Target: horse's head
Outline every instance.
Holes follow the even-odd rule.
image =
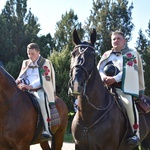
[[[80,40],[77,32],[76,29],[73,32],[73,41],[75,45],[74,49],[71,54],[71,58],[70,73],[69,90],[70,93],[69,94],[75,95],[79,95],[84,93],[85,91],[86,85],[88,82],[93,72],[93,69],[95,65],[95,53],[94,44],[96,40],[96,31],[94,28],[93,30],[90,37],[90,42],[81,42]]]

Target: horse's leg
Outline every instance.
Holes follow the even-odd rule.
[[[51,150],[49,145],[48,141],[43,141],[45,142],[41,142],[40,145],[43,150]]]
[[[63,142],[65,131],[63,130],[60,131],[59,129],[58,132],[57,130],[54,136],[54,141],[53,141],[55,146],[55,150],[61,150],[62,146],[63,146]],[[53,144],[53,143],[52,142],[52,144]]]
[[[16,147],[16,148],[13,149],[18,150],[30,150],[30,145],[24,145],[26,144],[19,145],[19,142]],[[9,150],[10,150],[10,149],[9,148]]]
[[[0,146],[0,150],[10,150],[10,147]]]

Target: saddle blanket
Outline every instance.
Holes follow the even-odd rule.
[[[51,126],[55,126],[59,124],[60,124],[60,118],[59,114],[55,105],[50,105],[51,115]]]

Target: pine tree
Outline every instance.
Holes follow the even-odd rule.
[[[91,14],[88,19],[85,27],[88,32],[90,31],[90,28],[96,28],[97,32],[97,36],[96,49],[100,52],[98,53],[102,54],[107,50],[111,49],[111,41],[110,36],[111,32],[115,31],[116,30],[121,30],[126,36],[128,41],[129,39],[130,41],[131,33],[131,32],[134,26],[132,22],[131,21],[131,11],[133,8],[133,4],[130,4],[132,5],[128,7],[128,1],[126,0],[113,0],[115,1],[107,0],[93,0],[93,7],[91,11]]]
[[[40,30],[39,25],[37,22],[37,18],[31,13],[31,11],[30,9],[28,13],[27,10],[27,0],[7,0],[6,4],[4,7],[0,16],[0,26],[4,28],[0,30],[0,34],[4,36],[0,39],[0,40],[3,44],[0,45],[1,52],[0,55],[0,60],[6,64],[8,61],[13,60],[16,55],[20,55],[21,56],[26,57],[26,45],[30,43],[32,41],[37,38],[37,34],[39,31]]]
[[[79,21],[78,23],[78,19],[77,15],[75,15],[74,11],[72,9],[68,12],[66,12],[63,16],[62,14],[62,19],[58,22],[56,24],[56,31],[54,35],[55,46],[55,50],[60,52],[63,48],[64,47],[67,45],[68,45],[70,50],[74,49],[73,48],[72,37],[72,33],[75,27],[78,30],[81,37],[82,39],[84,32],[82,28],[81,27],[82,25]]]

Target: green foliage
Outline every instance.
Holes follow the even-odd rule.
[[[15,56],[14,60],[10,61],[5,65],[5,69],[12,75],[14,75],[12,76],[16,79],[18,76],[21,68],[22,60],[23,62],[23,57],[21,57],[18,55],[16,56]]]
[[[32,41],[37,38],[37,35],[39,31],[40,30],[39,25],[37,22],[37,18],[32,14],[30,10],[27,13],[27,0],[7,0],[6,4],[0,16],[0,28],[1,26],[0,33],[1,37],[0,38],[0,47],[1,51],[0,55],[0,59],[5,65],[8,61],[12,61],[16,55],[20,55],[21,56],[26,57],[26,45],[27,45]],[[9,56],[8,54],[9,52]]]
[[[38,43],[39,46],[41,50],[41,55],[46,58],[49,57],[50,54],[52,53],[55,46],[55,43],[51,35],[52,34],[47,34],[46,36],[44,35],[38,38],[35,42]]]
[[[61,52],[54,51],[51,55],[49,59],[52,61],[55,71],[56,75],[56,91],[57,95],[63,99],[66,103],[69,109],[70,109],[72,104],[69,97],[68,96],[68,84],[69,78],[70,62],[70,49],[69,51],[68,46],[66,46],[66,48],[65,46]]]
[[[56,23],[56,33],[54,35],[55,43],[55,47],[56,51],[60,51],[59,52],[63,49],[64,46],[68,45],[69,47],[69,49],[72,49],[73,48],[72,43],[72,32],[74,29],[75,27],[78,30],[82,38],[84,33],[84,32],[82,28],[81,27],[81,23],[78,22],[78,18],[77,15],[75,15],[73,10],[69,10],[71,11],[67,12],[63,15],[62,16],[62,20]]]
[[[96,28],[97,32],[97,37],[96,48],[99,52],[101,54],[110,49],[111,49],[111,45],[110,36],[111,32],[115,31],[116,30],[120,30],[124,32],[127,37],[127,39],[130,39],[131,32],[133,28],[134,27],[132,22],[131,21],[131,10],[133,9],[133,5],[131,4],[132,5],[128,7],[128,1],[126,0],[117,0],[113,1],[105,0],[98,1],[100,0],[93,0],[93,7],[91,11],[91,14],[88,19],[85,27],[88,32],[90,32],[89,26],[91,28]]]
[[[137,39],[136,44],[136,48],[137,50],[140,54],[142,59],[144,71],[145,85],[146,86],[145,93],[147,96],[150,96],[150,80],[149,76],[150,72],[150,60],[149,62],[150,58],[150,46],[148,41],[149,40],[145,38],[147,37],[143,34],[142,30],[139,30],[139,37]]]

